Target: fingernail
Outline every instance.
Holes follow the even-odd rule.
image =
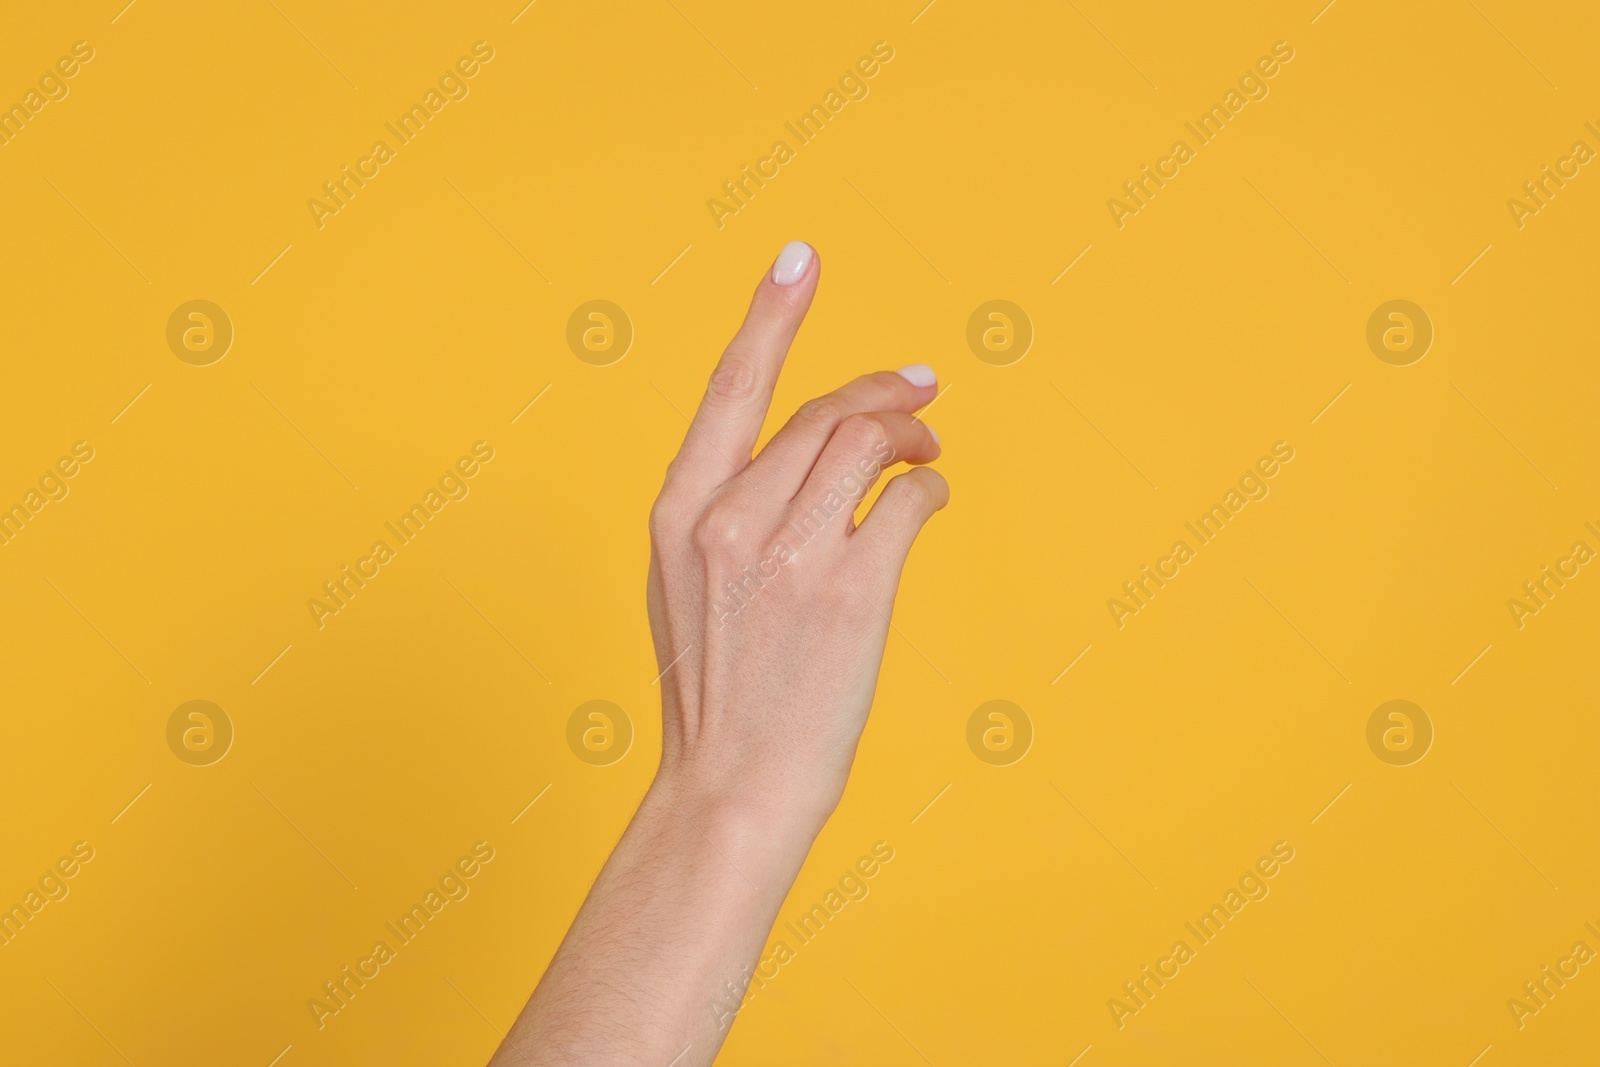
[[[772,280],[776,284],[785,286],[795,284],[806,274],[814,254],[813,248],[803,241],[793,241],[784,246],[772,266]]]
[[[937,380],[936,372],[930,366],[923,364],[913,364],[901,368],[896,372],[913,385],[919,387],[929,387],[935,385]]]
[[[942,444],[936,431],[928,424],[924,423],[925,426],[937,445],[939,445],[942,449]]]

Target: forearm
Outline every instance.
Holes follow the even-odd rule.
[[[595,883],[547,971],[491,1066],[639,1065],[685,1067],[710,1064],[728,1033],[743,987],[816,832],[810,825],[795,825],[684,786],[669,773],[657,778]]]

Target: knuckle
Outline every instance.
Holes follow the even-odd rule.
[[[842,403],[836,396],[828,395],[809,400],[800,407],[796,413],[796,420],[811,427],[830,428],[837,426],[844,418],[845,414]]]
[[[865,383],[870,381],[886,398],[898,398],[916,390],[908,380],[895,371],[885,371],[873,372],[867,375],[863,375],[860,380]]]
[[[879,419],[871,415],[858,413],[847,417],[840,425],[838,432],[844,435],[843,441],[854,451],[872,454],[880,454],[888,443],[888,435],[885,427]]]
[[[653,504],[648,515],[648,529],[652,538],[659,543],[668,540],[677,524],[675,509],[664,492]]]
[[[707,555],[722,555],[744,538],[744,523],[742,513],[727,504],[713,504],[695,522],[692,533],[692,540],[698,550]]]
[[[710,396],[724,402],[741,402],[749,399],[757,393],[759,377],[753,364],[748,360],[729,356],[723,359],[715,369],[709,381],[707,391]]]

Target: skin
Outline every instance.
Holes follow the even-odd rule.
[[[758,285],[744,323],[722,356],[652,511],[648,607],[663,691],[663,742],[658,773],[524,1010],[490,1064],[494,1067],[595,1064],[693,1067],[712,1063],[733,1022],[727,982],[741,988],[818,832],[840,799],[872,701],[902,567],[918,531],[949,499],[944,478],[919,465],[892,478],[858,527],[851,516],[879,469],[895,462],[927,463],[940,453],[936,436],[911,414],[938,394],[893,371],[870,373],[802,406],[756,457],[752,455],[779,373],[818,286],[821,258],[813,254],[797,281],[781,286],[770,271]],[[727,582],[744,583],[743,601],[730,597]]]

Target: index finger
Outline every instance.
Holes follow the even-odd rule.
[[[811,245],[795,240],[784,247],[756,289],[743,324],[725,350],[711,376],[703,399],[669,475],[694,490],[708,491],[718,487],[748,466],[787,352],[811,304],[820,274],[820,261]]]

